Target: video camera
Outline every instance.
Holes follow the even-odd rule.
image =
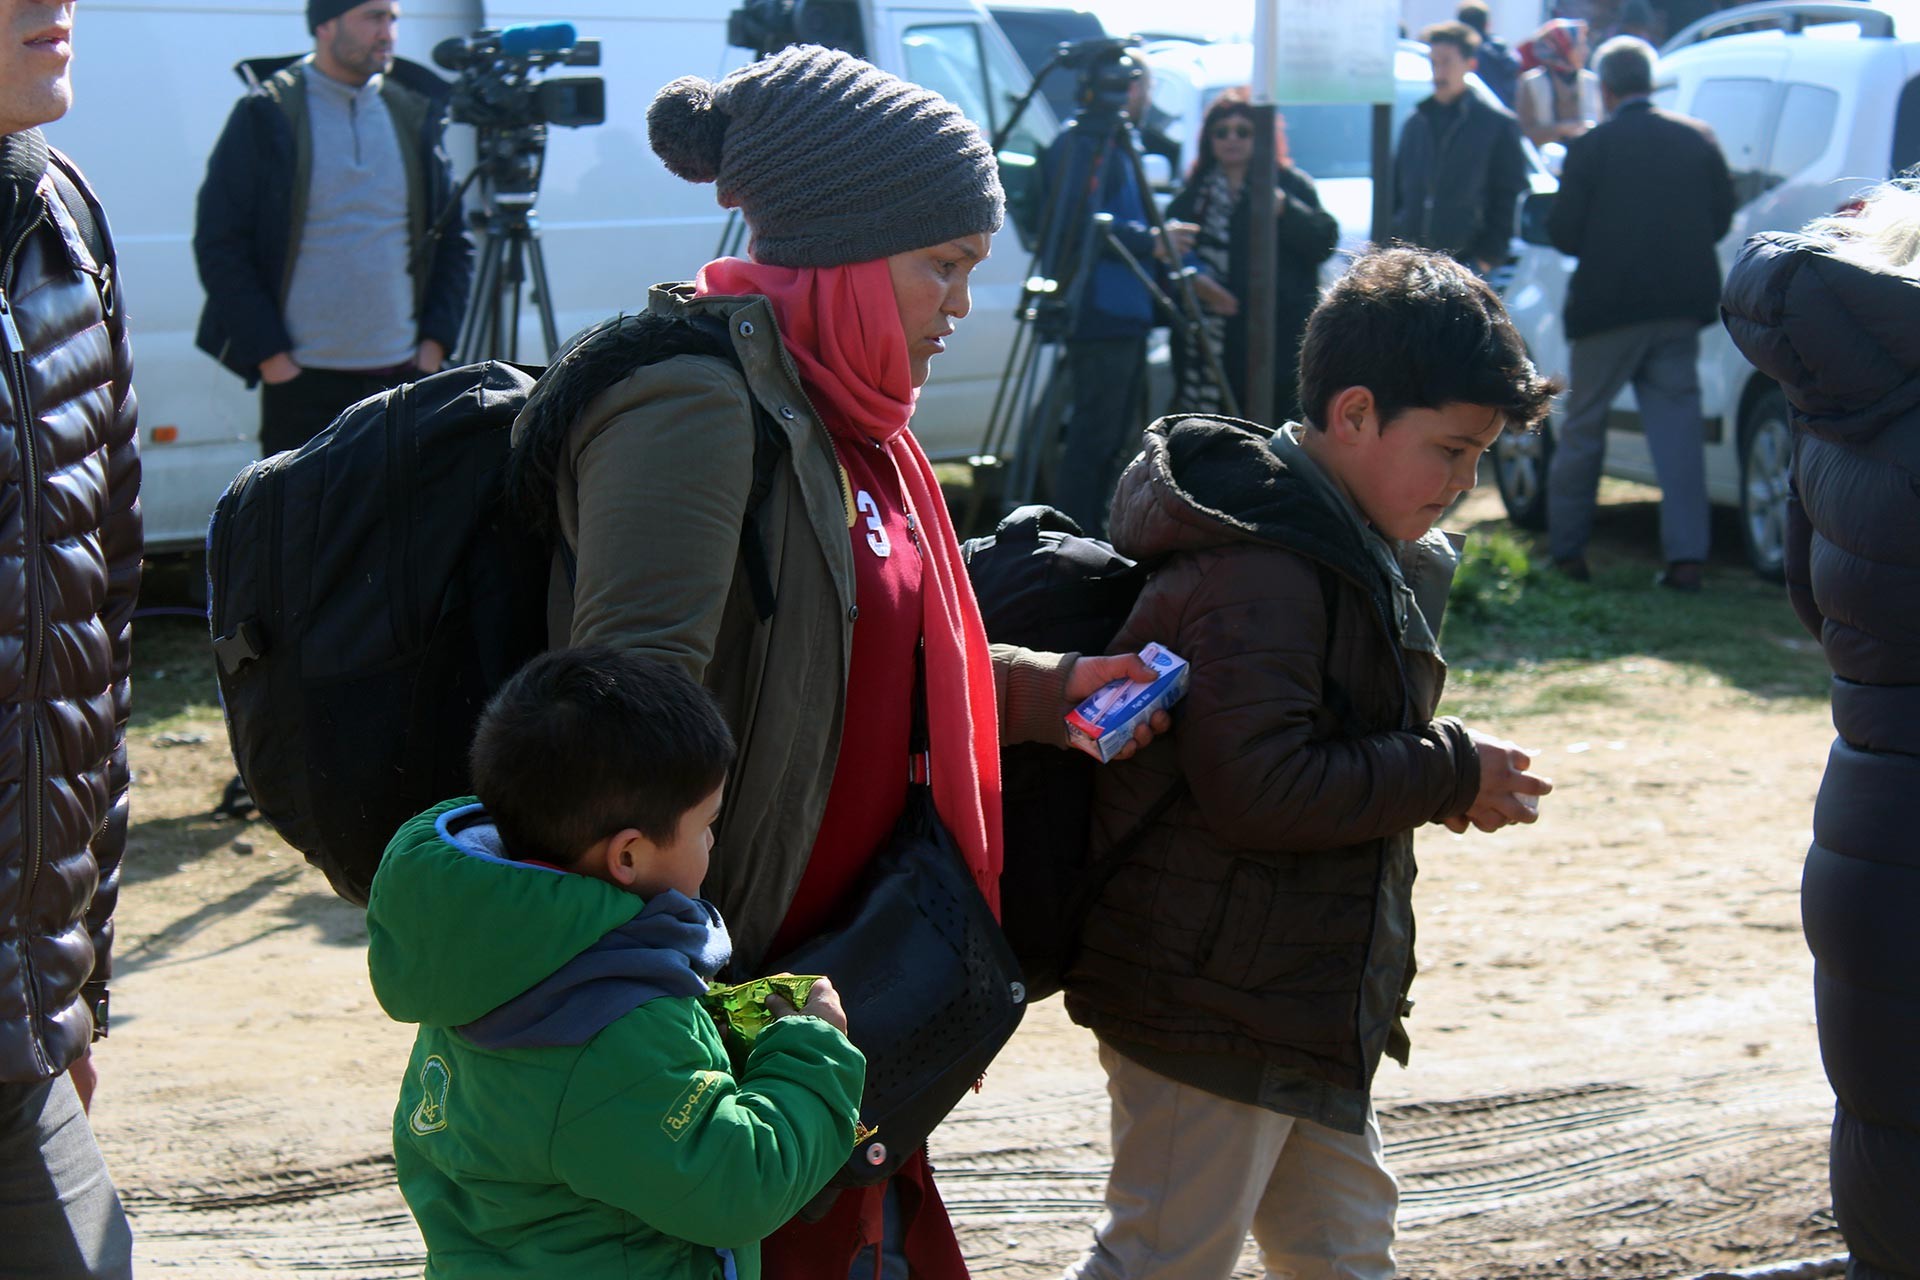
[[[540,76],[542,70],[556,66],[600,66],[599,40],[578,38],[572,23],[549,23],[480,30],[469,37],[450,37],[434,47],[431,57],[436,65],[457,73],[449,110],[453,121],[485,129],[513,130],[538,125],[577,127],[600,125],[605,122],[605,81],[597,76]]]
[[[1082,108],[1117,112],[1125,108],[1130,88],[1143,74],[1142,64],[1128,52],[1141,44],[1137,36],[1097,37],[1060,45],[1053,64],[1074,70],[1078,76],[1076,100]]]
[[[816,44],[841,50],[860,58],[866,56],[859,5],[852,0],[747,0],[728,15],[728,44],[752,50],[758,55],[772,53],[793,44]]]

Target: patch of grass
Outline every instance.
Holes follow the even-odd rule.
[[[1597,570],[1591,583],[1579,584],[1546,567],[1544,553],[1529,536],[1491,521],[1474,529],[1453,593],[1443,645],[1455,673],[1449,688],[1453,694],[1489,693],[1502,677],[1521,673],[1536,678],[1636,657],[1657,658],[1765,698],[1824,699],[1829,673],[1818,648],[1808,641],[1780,588],[1735,570],[1714,572],[1705,591],[1686,595],[1653,586],[1651,566],[1629,562]],[[1608,700],[1604,684],[1555,682],[1556,692],[1535,699],[1561,707]]]

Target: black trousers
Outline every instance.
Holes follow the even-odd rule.
[[[1143,427],[1139,393],[1145,365],[1146,337],[1071,341],[1065,349],[1073,387],[1072,411],[1065,428],[1064,447],[1053,487],[1054,504],[1090,534],[1104,534],[1109,507],[1119,473],[1139,449]]]
[[[262,383],[260,436],[263,457],[300,447],[355,403],[419,376],[416,370],[351,371],[305,368],[295,378],[280,384]]]

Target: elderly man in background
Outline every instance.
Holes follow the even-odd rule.
[[[1730,227],[1735,198],[1728,169],[1710,128],[1696,120],[1663,111],[1650,103],[1655,52],[1635,37],[1617,37],[1602,46],[1597,61],[1608,120],[1571,142],[1549,220],[1549,236],[1560,251],[1580,259],[1568,289],[1564,318],[1571,349],[1571,385],[1549,468],[1548,509],[1550,554],[1560,570],[1579,582],[1591,576],[1585,555],[1604,458],[1607,416],[1614,397],[1630,380],[1662,492],[1661,539],[1667,566],[1658,583],[1687,592],[1700,589],[1710,535],[1697,364],[1700,328],[1717,320],[1721,277],[1716,245]]]

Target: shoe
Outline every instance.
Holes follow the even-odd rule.
[[[221,801],[215,806],[210,816],[230,818],[243,821],[248,820],[257,808],[243,779],[236,775],[225,787]]]
[[[1553,562],[1555,570],[1572,581],[1585,584],[1591,581],[1591,570],[1583,555],[1564,559],[1558,559]]]
[[[1698,593],[1703,589],[1703,568],[1701,563],[1696,561],[1676,561],[1669,564],[1665,570],[1655,577],[1656,585],[1680,592]]]

